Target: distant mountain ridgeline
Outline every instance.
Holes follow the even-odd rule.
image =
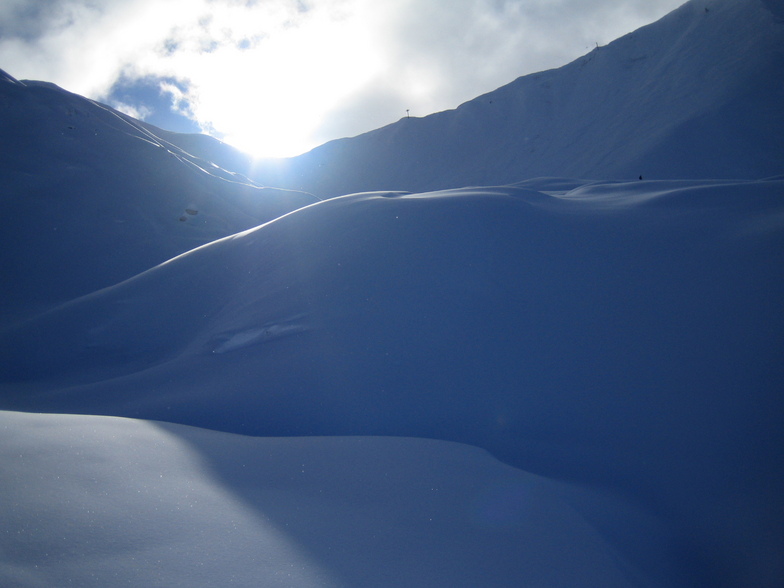
[[[712,178],[758,179],[783,173],[784,166],[784,44],[781,3],[757,0],[692,0],[656,22],[627,35],[560,68],[526,76],[451,110],[420,118],[407,118],[357,137],[333,141],[293,159],[264,163],[253,176],[262,183],[304,190],[323,197],[370,190],[422,191],[476,185],[499,185],[541,176],[576,177],[595,179],[689,179]]]

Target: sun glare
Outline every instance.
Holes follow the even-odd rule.
[[[255,37],[239,34],[248,27],[247,22],[231,29],[232,42],[222,43],[209,51],[199,50],[183,51],[171,56],[179,71],[191,80],[191,104],[193,112],[203,128],[212,129],[228,143],[256,157],[286,157],[300,154],[319,144],[318,128],[341,103],[377,75],[379,59],[375,56],[371,39],[359,19],[346,14],[336,16],[325,12],[307,15],[295,24],[287,23]],[[233,18],[241,18],[248,13],[234,11]]]

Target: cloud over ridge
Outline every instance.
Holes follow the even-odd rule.
[[[396,120],[409,111],[416,116],[447,109],[526,73],[560,65],[599,43],[603,44],[665,13],[680,2],[676,0],[577,3],[573,0],[458,0],[446,3],[441,0],[392,0],[381,5],[368,0],[250,1],[226,0],[130,0],[23,2],[14,0],[1,7],[0,63],[16,78],[47,79],[75,92],[142,114],[151,112],[187,118],[195,127],[259,155],[295,155],[331,139],[358,134]],[[162,99],[134,104],[113,94],[118,81],[159,80]],[[181,96],[166,85],[172,78],[182,81]]]

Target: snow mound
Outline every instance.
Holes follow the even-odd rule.
[[[387,435],[441,439],[475,445],[524,470],[622,493],[673,522],[671,532],[690,545],[684,557],[714,581],[718,564],[732,552],[749,578],[769,567],[772,544],[763,538],[784,523],[770,513],[781,494],[784,403],[781,398],[784,315],[784,185],[780,180],[760,182],[693,181],[605,183],[545,178],[526,183],[548,189],[547,193],[520,187],[476,188],[420,194],[356,194],[317,203],[265,224],[190,251],[120,284],[63,305],[1,334],[5,364],[0,404],[4,409],[113,415],[175,422],[230,432],[270,436],[333,435]],[[712,538],[686,539],[698,527]],[[644,568],[646,560],[641,549],[634,558]],[[738,487],[747,502],[738,506]]]
[[[367,437],[333,438],[250,438],[160,423],[91,416],[36,415],[0,412],[0,455],[5,476],[0,493],[4,534],[0,538],[0,583],[6,586],[73,585],[103,587],[119,582],[136,586],[215,586],[230,583],[242,586],[288,587],[443,586],[578,585],[587,573],[604,587],[653,585],[607,539],[591,519],[599,513],[616,508],[634,521],[651,549],[662,549],[656,543],[660,530],[649,517],[621,501],[515,470],[473,447],[418,439]]]

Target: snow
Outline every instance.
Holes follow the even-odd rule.
[[[231,584],[250,586],[289,586],[512,585],[511,579],[523,577],[539,585],[575,585],[586,572],[606,586],[624,586],[635,571],[622,566],[623,559],[589,520],[589,513],[608,507],[589,490],[562,484],[505,466],[483,451],[464,445],[419,439],[368,437],[250,438],[155,422],[102,417],[1,413],[2,459],[16,473],[0,490],[4,506],[3,526],[6,536],[0,576],[4,585],[75,585],[204,586]],[[611,506],[628,510],[646,532],[657,532],[644,515],[617,499]],[[550,565],[554,553],[560,554],[558,567]]]
[[[113,110],[62,90],[53,85],[27,81],[22,86],[0,78],[0,102],[3,114],[0,131],[7,139],[0,142],[0,154],[4,168],[3,201],[5,212],[0,218],[0,262],[8,277],[0,286],[4,307],[0,317],[17,316],[23,307],[31,311],[109,286],[195,247],[277,217],[318,199],[310,195],[255,185],[241,175],[194,156],[171,142],[173,134],[153,129]],[[53,249],[41,235],[50,235],[62,243]],[[79,262],[89,258],[89,264]]]
[[[1,395],[4,409],[111,415],[181,423],[219,431],[265,436],[399,436],[439,439],[479,446],[520,470],[634,499],[635,506],[698,554],[685,567],[716,580],[714,567],[731,553],[747,565],[768,570],[776,546],[766,539],[784,522],[775,513],[780,487],[782,340],[784,181],[737,182],[711,181],[592,183],[568,189],[575,181],[546,179],[524,182],[548,188],[549,194],[520,187],[472,188],[414,195],[358,194],[324,201],[188,252],[120,284],[71,301],[5,331],[2,340],[7,366]],[[656,571],[668,558],[662,546],[627,546],[641,531],[604,509],[595,529],[629,550],[627,565],[655,583],[678,585],[678,576]],[[504,570],[515,581],[536,576],[528,569]],[[698,527],[707,537],[685,539]]]
[[[528,75],[452,110],[420,118],[404,118],[393,124],[353,138],[333,141],[293,159],[258,164],[251,175],[268,184],[305,190],[322,197],[379,189],[418,192],[474,185],[504,184],[542,175],[596,179],[679,179],[730,178],[756,179],[780,173],[784,152],[784,89],[779,82],[784,71],[784,28],[774,9],[759,0],[692,0],[657,22],[633,32],[558,69]]]
[[[780,111],[762,91],[779,79],[781,21],[767,2],[716,0],[685,5],[661,20],[562,68],[522,79],[449,113],[408,120],[283,163],[311,193],[275,188],[240,153],[208,138],[167,133],[49,84],[0,76],[0,164],[5,180],[0,235],[3,313],[0,322],[0,460],[0,585],[265,586],[780,586],[784,580],[784,338],[784,185]],[[633,140],[609,113],[638,118],[641,103],[657,131]],[[553,131],[537,145],[548,155],[517,159],[529,124]],[[502,108],[528,103],[534,89],[554,102],[509,119]],[[709,117],[748,97],[744,117]],[[722,57],[722,77],[699,70],[713,56]],[[340,152],[354,159],[321,161],[314,155]],[[332,194],[340,185],[357,187],[355,194]],[[651,172],[629,164],[638,156]],[[610,100],[594,89],[613,88]]]

